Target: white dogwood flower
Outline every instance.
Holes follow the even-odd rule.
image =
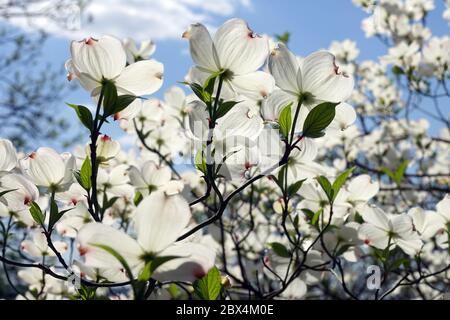
[[[85,259],[86,265],[93,267],[103,268],[120,267],[120,263],[110,254],[95,245],[98,244],[110,246],[125,258],[127,262],[136,274],[143,269],[144,265],[154,257],[175,256],[181,257],[165,263],[156,270],[152,277],[161,281],[165,279],[192,281],[205,275],[214,263],[215,253],[204,245],[187,241],[175,242],[186,228],[191,218],[190,208],[186,200],[178,194],[168,196],[162,191],[155,191],[142,200],[136,210],[134,218],[134,224],[138,239],[133,239],[128,235],[112,227],[99,223],[91,223],[83,227],[78,234],[79,248],[80,253]]]
[[[189,40],[191,56],[196,66],[190,70],[190,77],[193,82],[198,82],[202,84],[211,74],[223,72],[224,80],[221,97],[226,98],[232,98],[239,94],[258,100],[266,97],[270,94],[274,87],[274,80],[271,75],[257,70],[263,65],[267,58],[269,51],[268,40],[266,37],[255,34],[249,27],[246,22],[240,19],[231,19],[226,22],[220,27],[212,38],[205,26],[199,23],[191,25],[188,30],[183,33],[183,37]]]
[[[69,153],[58,154],[55,150],[45,147],[41,147],[27,156],[25,159],[20,160],[20,164],[27,177],[28,175],[36,185],[49,188],[55,191],[62,191],[70,186],[73,180],[73,171],[75,168],[75,158]]]
[[[320,51],[313,53],[300,61],[284,44],[280,43],[277,49],[273,50],[269,58],[269,69],[278,87],[291,96],[292,101],[296,101],[300,95],[304,100],[304,104],[309,105],[324,101],[337,103],[342,102],[349,98],[354,86],[354,81],[352,76],[342,72],[336,64],[336,59],[331,53],[324,51]]]
[[[162,85],[163,73],[163,65],[155,60],[143,60],[126,66],[126,53],[120,40],[110,36],[104,36],[98,39],[88,38],[81,41],[73,41],[71,44],[71,58],[66,64],[69,71],[69,80],[76,77],[82,86],[94,96],[98,95],[105,80],[113,81],[115,84],[119,93],[126,94],[132,94],[138,96],[151,94],[158,90]]]
[[[361,214],[365,222],[359,229],[359,237],[366,244],[381,249],[385,249],[389,246],[390,251],[398,245],[407,255],[415,255],[420,251],[423,243],[416,231],[414,231],[413,225],[411,217],[405,214],[397,215],[386,214],[383,210],[377,207],[366,206],[361,212]]]
[[[0,172],[3,171],[10,171],[16,167],[17,163],[17,154],[15,149],[11,141],[4,139],[0,139]]]

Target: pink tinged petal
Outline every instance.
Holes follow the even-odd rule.
[[[39,247],[35,245],[33,241],[28,240],[24,240],[21,244],[21,250],[27,253],[31,256],[36,257],[41,257],[43,252],[42,251]]]
[[[217,60],[217,54],[215,50],[213,42],[209,33],[205,26],[199,23],[195,24],[191,24],[188,30],[183,33],[182,37],[189,40],[190,50],[191,56],[195,64],[202,69],[214,72],[220,69],[219,64]]]
[[[183,242],[181,243],[177,243],[169,247],[160,254],[160,256],[178,256],[182,258],[172,260],[158,267],[153,275],[156,280],[161,281],[171,280],[172,281],[185,281],[192,282],[203,277],[214,266],[215,258],[215,252],[210,248],[203,244],[187,242]]]
[[[58,185],[64,178],[66,174],[66,166],[62,157],[57,152],[50,148],[41,147],[27,158],[21,160],[21,166],[26,173],[37,185],[47,187],[54,185]]]
[[[377,207],[367,206],[362,209],[362,210],[361,214],[365,222],[367,222],[373,225],[378,228],[386,231],[386,232],[391,230],[391,226],[390,225],[389,220],[385,212],[379,208]]]
[[[145,60],[137,62],[126,67],[115,82],[119,91],[123,91],[123,93],[130,93],[139,96],[152,94],[160,88],[163,82],[163,77],[164,69],[163,64],[154,60]]]
[[[275,87],[275,81],[273,77],[269,74],[261,71],[258,71],[250,73],[244,75],[234,76],[231,81],[231,84],[234,88],[236,92],[245,96],[251,99],[258,100],[264,99],[268,97]]]
[[[83,41],[73,41],[71,44],[71,52],[73,64],[80,74],[86,73],[98,82],[104,78],[112,80],[120,74],[125,67],[126,61],[126,54],[121,42],[116,38],[109,36],[104,36],[97,40],[90,38],[86,39]]]
[[[354,80],[352,76],[341,72],[335,62],[335,58],[331,53],[324,51],[320,51],[312,54],[305,58],[302,67],[303,92],[312,94],[316,100],[320,100],[339,103],[348,99],[352,92],[354,85]]]
[[[366,245],[373,246],[380,249],[385,249],[388,245],[389,238],[387,232],[370,224],[366,223],[360,227],[358,233],[359,237]]]
[[[296,58],[293,53],[288,50],[284,44],[279,44],[277,49],[272,52],[269,58],[269,64],[268,64],[270,72],[275,79],[276,85],[283,90],[293,93],[299,93],[301,90],[301,73],[299,64]]]
[[[135,226],[138,236],[138,242],[146,252],[150,252],[157,253],[164,249],[176,241],[186,227],[191,217],[189,205],[185,199],[180,195],[174,195],[168,196],[162,191],[157,191],[152,193],[147,197],[142,200],[136,210],[135,219]]]
[[[269,52],[268,39],[264,37],[255,34],[248,26],[246,22],[240,19],[231,19],[226,22],[219,28],[214,37],[214,42],[221,67],[229,70],[235,74],[244,74],[256,71],[264,64]]]
[[[6,201],[8,209],[15,212],[26,209],[27,211],[30,204],[31,206],[31,202],[37,200],[39,196],[39,192],[36,186],[29,180],[23,175],[19,174],[12,173],[1,177],[0,182],[1,187],[0,188],[1,191],[12,190],[16,190],[11,192],[6,193],[3,197]]]
[[[78,233],[79,250],[80,256],[84,257],[87,266],[102,268],[122,268],[122,266],[118,260],[112,255],[103,249],[95,246],[97,244],[109,246],[120,254],[127,262],[131,268],[135,267],[141,263],[140,258],[143,253],[143,251],[137,242],[125,233],[114,228],[100,223],[88,223]]]

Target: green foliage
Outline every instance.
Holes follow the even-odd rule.
[[[285,258],[289,258],[291,255],[288,249],[282,244],[278,242],[273,242],[269,244],[274,253],[279,256]]]
[[[86,157],[82,164],[81,169],[79,173],[79,179],[77,179],[80,185],[86,190],[90,190],[91,186],[91,179],[92,171],[91,162],[89,157]]]
[[[283,137],[287,138],[289,135],[291,129],[292,123],[292,116],[291,111],[292,101],[291,103],[284,107],[280,113],[279,117],[279,121],[280,131],[283,136]]]
[[[336,103],[325,102],[320,104],[312,109],[308,114],[303,125],[303,133],[302,131],[304,137],[315,138],[322,137],[325,133],[324,131],[333,120],[335,116],[335,111]]]
[[[291,197],[296,194],[301,187],[305,180],[307,179],[302,179],[289,186],[287,192],[288,197]]]
[[[275,39],[279,42],[281,42],[287,45],[290,39],[291,33],[287,31],[286,31],[281,34],[275,34]]]
[[[384,173],[390,177],[392,181],[396,183],[398,186],[401,183],[404,177],[404,175],[408,166],[409,162],[408,160],[404,160],[399,166],[395,172],[391,171],[390,169],[386,167],[382,167],[381,169]]]
[[[196,280],[193,284],[194,291],[197,297],[203,300],[215,300],[218,298],[221,291],[222,290],[221,277],[220,271],[214,266],[202,279]]]
[[[218,119],[222,117],[228,113],[238,102],[234,101],[229,101],[225,102],[221,102],[216,112],[216,119]]]
[[[87,129],[91,131],[93,126],[93,117],[89,109],[84,106],[67,103],[66,103],[68,106],[74,109],[78,117],[81,122]]]
[[[41,209],[37,203],[33,201],[29,210],[32,217],[34,221],[38,224],[42,226],[45,224],[45,213],[43,213]]]
[[[333,192],[333,201],[336,198],[338,193],[343,185],[344,185],[348,178],[350,176],[354,169],[354,167],[351,168],[347,170],[346,170],[337,177],[332,186]]]

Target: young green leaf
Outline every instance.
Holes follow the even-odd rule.
[[[302,179],[289,186],[288,189],[287,193],[289,197],[291,197],[296,194],[301,187],[305,180],[307,179]]]
[[[104,115],[105,119],[107,117],[120,112],[130,105],[137,97],[133,95],[121,95],[119,96],[118,96],[114,105],[110,108],[105,109],[103,117]]]
[[[195,165],[198,170],[205,174],[206,174],[207,170],[207,166],[205,156],[204,158],[202,150],[199,150],[196,155],[195,158]]]
[[[8,193],[18,190],[19,189],[9,189],[11,190],[7,190],[0,192],[0,197],[1,197]]]
[[[117,89],[115,85],[112,81],[106,81],[103,85],[104,94],[103,103],[104,113],[107,114],[114,114],[114,108],[116,104],[118,97]]]
[[[214,89],[215,82],[218,75],[217,73],[214,73],[208,77],[205,82],[203,86],[203,93],[204,101],[205,103],[209,103],[212,101],[212,97]]]
[[[189,85],[191,89],[194,93],[200,100],[204,102],[203,87],[200,85],[196,83],[190,83]]]
[[[222,288],[220,271],[214,266],[202,279],[196,280],[193,284],[194,292],[200,299],[205,300],[216,300],[220,293]]]
[[[317,138],[322,136],[325,134],[324,131],[333,120],[335,116],[335,111],[336,103],[325,102],[313,108],[308,114],[303,125],[302,133],[304,137]]]
[[[92,173],[91,162],[89,157],[86,157],[81,167],[80,174],[79,172],[80,181],[79,181],[81,185],[85,190],[89,190],[91,187],[91,177]]]
[[[228,101],[220,104],[216,113],[216,119],[218,119],[222,117],[226,114],[239,102],[233,101]]]
[[[334,197],[334,191],[331,184],[328,179],[324,176],[318,176],[320,177],[316,177],[316,179],[321,187],[325,193],[330,203],[333,201]]]
[[[278,242],[273,242],[269,244],[275,254],[281,257],[288,258],[291,256],[288,249],[282,244]]]
[[[350,175],[354,169],[354,167],[348,169],[339,175],[334,182],[332,186],[333,192],[333,200],[335,200],[337,195],[341,188],[347,180]]]
[[[139,205],[139,204],[143,199],[142,193],[138,191],[137,190],[134,196],[134,202],[135,206]]]
[[[396,171],[395,174],[395,179],[394,181],[399,185],[402,181],[404,177],[404,175],[408,166],[409,162],[408,160],[404,160],[400,165]]]
[[[37,203],[33,201],[29,210],[32,217],[34,221],[38,224],[42,226],[45,224],[45,213],[42,213],[41,209]]]
[[[323,210],[323,208],[320,208],[316,213],[315,211],[313,218],[311,219],[311,223],[312,225],[316,225],[321,214],[322,214]]]
[[[77,105],[68,103],[66,103],[68,106],[74,109],[79,119],[84,126],[91,131],[93,126],[93,117],[89,109],[81,105]]]
[[[292,101],[291,103],[284,107],[280,113],[279,118],[279,122],[281,134],[286,138],[288,137],[291,129],[292,123],[292,116],[291,111]]]

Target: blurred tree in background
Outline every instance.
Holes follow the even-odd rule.
[[[0,42],[2,49],[0,53],[0,137],[11,139],[19,149],[31,148],[41,141],[56,141],[64,145],[70,144],[70,138],[61,136],[69,127],[69,123],[61,116],[61,112],[55,112],[55,108],[61,103],[61,99],[70,89],[62,76],[64,73],[63,66],[56,66],[46,62],[42,52],[43,45],[47,39],[47,35],[35,22],[39,19],[46,19],[63,28],[73,28],[74,22],[78,19],[85,1],[73,0],[0,0]],[[26,28],[18,28],[8,23],[10,19],[22,19],[32,32],[27,31]]]

